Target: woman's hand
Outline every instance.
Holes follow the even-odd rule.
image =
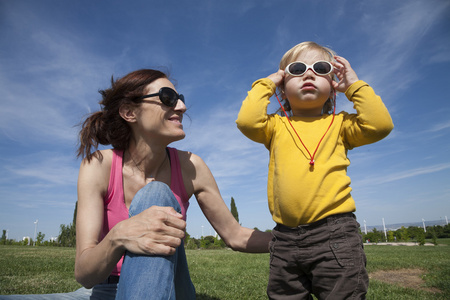
[[[354,83],[359,80],[355,72],[351,67],[350,63],[344,58],[339,56],[335,56],[336,62],[332,62],[334,69],[334,73],[337,77],[339,81],[338,82],[332,81],[333,88],[339,92],[344,92]]]
[[[178,213],[171,207],[165,207],[153,206],[130,218],[119,223],[114,227],[111,239],[120,244],[122,248],[136,254],[153,255],[173,255],[180,244],[185,235],[186,222],[182,219],[182,215]]]

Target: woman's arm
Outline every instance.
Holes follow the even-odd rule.
[[[95,158],[89,163],[85,160],[81,163],[78,182],[77,235],[77,244],[75,270],[75,276],[78,282],[89,288],[101,282],[108,277],[126,250],[136,253],[168,255],[173,254],[184,236],[185,223],[181,215],[177,213],[170,207],[152,207],[138,215],[120,222],[109,231],[107,235],[100,241],[104,215],[104,207],[103,198],[108,188],[112,152],[104,151],[102,163]]]
[[[202,159],[196,155],[191,153],[183,152],[182,157],[187,158],[188,164],[184,170],[191,179],[193,192],[205,216],[211,224],[228,246],[237,251],[258,253],[265,252],[269,252],[269,243],[272,238],[272,234],[251,229],[240,226],[231,213],[222,198],[214,178],[208,167]]]
[[[110,274],[114,267],[123,255],[124,250],[120,248],[118,244],[113,242],[107,235],[101,242],[100,237],[104,215],[103,198],[108,187],[111,156],[109,152],[103,153],[103,161],[93,158],[89,163],[85,160],[81,163],[78,181],[78,206],[77,211],[76,234],[77,241],[76,248],[75,276],[78,282],[84,286],[89,288],[105,279]]]

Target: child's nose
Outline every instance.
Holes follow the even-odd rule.
[[[315,76],[315,72],[311,69],[313,68],[308,68],[304,74],[303,76],[307,78],[308,77],[310,77]]]

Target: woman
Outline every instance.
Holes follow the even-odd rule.
[[[102,92],[102,109],[88,117],[83,124],[80,134],[79,156],[83,158],[80,168],[78,184],[77,243],[75,270],[76,280],[88,288],[94,287],[93,295],[105,299],[104,293],[114,296],[118,285],[117,298],[149,299],[152,295],[159,299],[195,299],[195,291],[190,280],[183,245],[188,199],[194,194],[206,217],[228,246],[235,250],[247,252],[267,252],[271,234],[264,233],[241,227],[230,213],[221,196],[214,178],[209,169],[200,157],[192,153],[169,148],[168,144],[185,138],[182,121],[186,109],[183,96],[178,94],[165,74],[156,70],[143,69],[133,72],[112,83],[112,87]],[[113,149],[95,151],[99,144],[112,145]],[[122,268],[122,256],[126,256]]]

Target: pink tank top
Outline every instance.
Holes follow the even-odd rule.
[[[123,185],[122,165],[123,157],[123,150],[113,150],[110,177],[107,193],[104,199],[104,219],[102,233],[102,238],[119,222],[128,218],[129,218],[129,213],[125,203]],[[185,221],[186,219],[186,215],[189,204],[189,199],[183,182],[180,164],[177,149],[168,147],[171,169],[171,185],[170,187],[181,208],[181,212]],[[120,272],[123,261],[123,256],[110,275],[120,275]]]

